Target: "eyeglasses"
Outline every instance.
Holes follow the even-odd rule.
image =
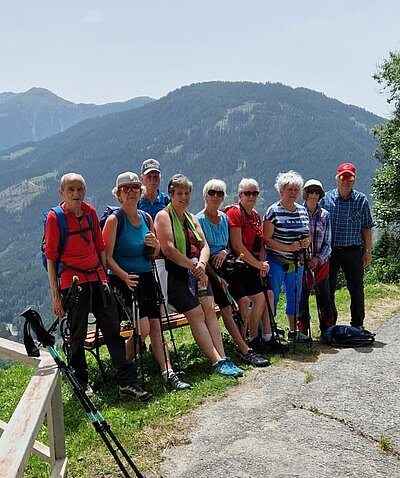
[[[355,176],[351,175],[342,175],[344,174],[340,175],[339,174],[338,178],[340,181],[344,181],[353,182],[355,180]]]
[[[253,196],[256,197],[259,195],[259,191],[242,191],[242,195],[243,194],[247,197]]]
[[[210,196],[214,196],[216,195],[220,198],[224,197],[225,194],[224,191],[218,190],[219,191],[211,189],[206,193]]]
[[[141,186],[137,184],[133,185],[129,185],[131,186],[126,185],[119,188],[121,190],[125,193],[128,193],[133,190],[141,190]]]
[[[311,187],[307,189],[307,193],[310,194],[320,194],[320,189],[318,188],[313,188]]]

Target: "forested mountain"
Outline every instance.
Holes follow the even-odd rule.
[[[101,212],[107,204],[113,203],[111,192],[117,174],[125,170],[140,171],[140,164],[145,158],[156,157],[163,167],[163,186],[173,173],[182,172],[194,181],[194,187],[191,210],[196,213],[202,206],[202,186],[211,177],[223,178],[228,184],[229,201],[233,200],[238,183],[242,177],[255,177],[263,191],[258,203],[260,212],[278,197],[273,187],[277,172],[295,169],[306,179],[315,177],[321,180],[327,189],[333,187],[337,165],[345,160],[355,162],[358,170],[357,187],[369,193],[371,178],[378,164],[372,156],[376,143],[370,133],[371,127],[384,120],[362,109],[344,104],[313,91],[302,88],[295,89],[279,84],[209,82],[184,87],[140,108],[82,122],[60,134],[38,143],[15,148],[2,153],[0,157],[0,269],[0,321],[17,322],[17,314],[28,304],[48,311],[49,298],[47,279],[40,260],[40,244],[42,233],[42,212],[58,202],[57,186],[60,176],[67,171],[77,171],[86,177],[88,188],[87,199]]]
[[[78,104],[62,99],[44,88],[32,88],[26,92],[17,94],[9,92],[0,93],[0,151],[24,142],[39,141],[58,133],[62,132],[81,121],[91,118],[100,117],[108,114],[127,110],[142,106],[154,100],[148,97],[138,97],[125,102],[118,102],[101,105],[89,104]]]

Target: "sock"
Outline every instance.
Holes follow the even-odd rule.
[[[272,336],[272,334],[262,334],[262,339],[263,339],[267,342],[271,340]]]
[[[172,369],[168,369],[164,371],[163,370],[162,375],[163,379],[166,381],[171,373],[173,373],[173,370]]]

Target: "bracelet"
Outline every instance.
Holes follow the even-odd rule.
[[[202,260],[198,261],[202,264],[203,264],[204,268],[206,265],[206,263]]]

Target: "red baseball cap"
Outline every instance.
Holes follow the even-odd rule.
[[[346,174],[353,175],[355,178],[356,174],[356,169],[354,164],[347,162],[343,163],[338,167],[337,173],[337,176],[344,174]]]

